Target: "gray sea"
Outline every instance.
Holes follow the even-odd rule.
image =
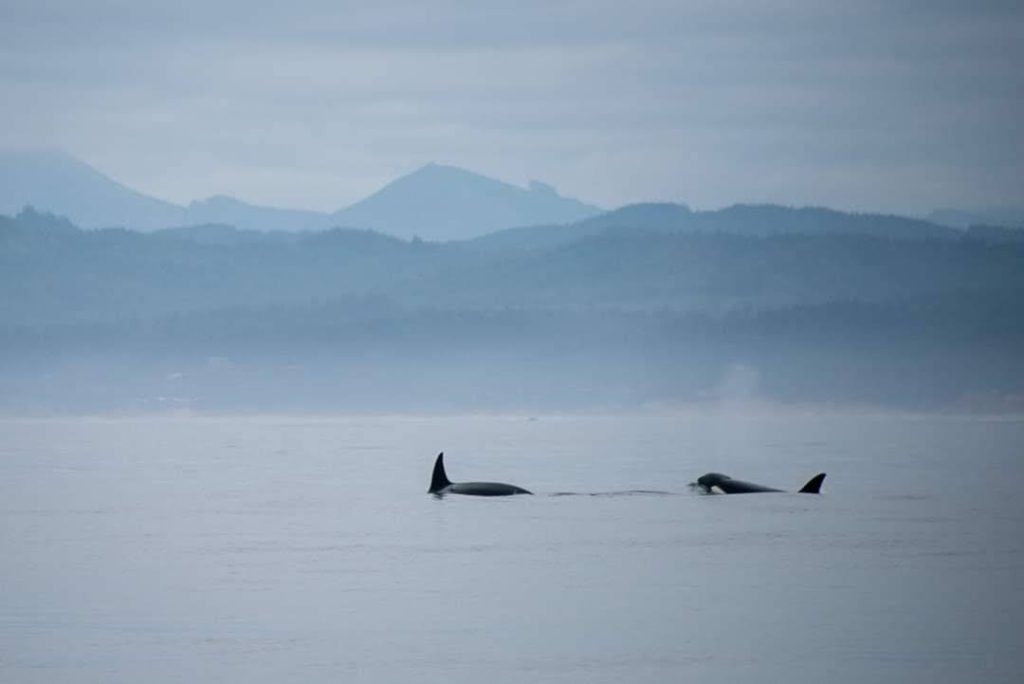
[[[770,410],[761,408],[631,414],[400,416],[196,416],[0,419],[0,683],[29,683],[537,682],[1019,682],[1024,661],[1024,419]],[[537,495],[502,498],[432,497],[426,493],[433,459],[443,449],[452,480],[498,480],[526,487]],[[687,485],[708,470],[795,491],[819,470],[829,473],[821,494],[701,495]]]

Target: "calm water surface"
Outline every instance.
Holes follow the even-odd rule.
[[[1024,667],[1024,421],[1015,419],[790,413],[697,412],[649,415],[380,417],[191,417],[0,420],[0,681],[21,683],[320,682],[773,682],[1017,682]],[[443,448],[452,480],[504,480],[535,491],[534,497],[436,499],[426,494],[433,457]],[[829,472],[822,495],[702,496],[686,485],[709,469],[794,491],[817,471]],[[626,494],[633,489],[662,490],[668,494]]]

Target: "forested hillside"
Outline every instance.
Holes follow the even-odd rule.
[[[25,211],[0,221],[0,364],[5,409],[60,407],[151,408],[162,401],[199,408],[331,408],[366,409],[629,405],[716,400],[737,371],[755,380],[745,390],[753,397],[774,400],[848,402],[910,406],[1016,406],[1024,393],[1024,244],[971,233],[903,231],[898,237],[823,228],[801,218],[792,230],[686,230],[620,222],[533,247],[406,241],[368,231],[342,230],[285,234],[209,226],[144,234],[122,230],[84,231],[57,217]]]

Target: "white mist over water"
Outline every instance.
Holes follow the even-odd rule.
[[[792,681],[1015,682],[1024,663],[1018,644],[1024,621],[1024,505],[1018,491],[1024,483],[1024,420],[954,417],[722,411],[650,415],[378,417],[217,417],[3,420],[0,428],[0,680],[15,682],[451,682]],[[443,449],[451,480],[504,480],[535,491],[534,497],[436,499],[426,494],[433,457]],[[819,470],[829,472],[821,495],[700,496],[686,486],[709,469],[794,491]],[[666,490],[671,495],[551,496],[555,492],[601,493],[632,489]]]

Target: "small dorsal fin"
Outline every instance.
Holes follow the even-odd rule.
[[[819,494],[821,486],[826,476],[826,473],[819,473],[810,479],[799,491],[799,493],[808,493]]]
[[[431,484],[428,493],[438,493],[446,487],[452,485],[446,474],[443,461],[443,451],[437,457],[434,466]]]

